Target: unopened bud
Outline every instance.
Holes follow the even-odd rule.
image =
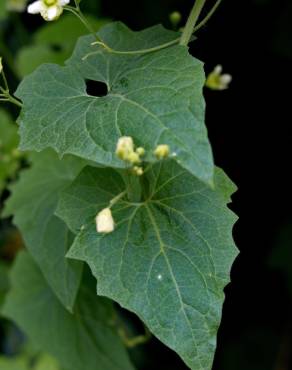
[[[162,144],[157,146],[154,152],[155,156],[159,159],[167,158],[169,156],[170,152],[169,146],[164,144]]]
[[[133,172],[138,176],[142,176],[144,172],[142,167],[134,166],[133,168]]]
[[[140,159],[139,154],[135,152],[132,152],[132,154],[131,152],[127,158],[127,162],[128,161],[133,164],[137,164],[141,162]]]
[[[110,232],[114,231],[114,222],[110,208],[106,208],[101,211],[100,211],[96,217],[96,228],[98,233],[112,233]]]
[[[3,67],[2,61],[2,57],[0,57],[0,73],[2,73]]]
[[[176,11],[172,12],[169,16],[170,21],[175,28],[181,21],[182,17],[182,16],[180,12]]]
[[[145,149],[142,147],[138,147],[136,150],[137,154],[140,156],[144,156],[145,154]]]
[[[116,154],[120,159],[124,160],[128,160],[129,155],[133,153],[134,149],[134,145],[132,137],[129,137],[125,136],[118,139],[116,150]]]

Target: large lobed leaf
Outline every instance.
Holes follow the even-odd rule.
[[[112,209],[117,229],[109,234],[97,234],[94,217],[110,200],[124,189],[123,181],[116,171],[108,169],[85,168],[78,177],[61,195],[57,212],[74,232],[78,234],[68,254],[69,257],[87,262],[97,280],[97,293],[111,298],[138,315],[158,338],[178,353],[190,368],[195,370],[211,368],[216,342],[216,335],[221,317],[221,311],[224,298],[223,288],[228,282],[231,265],[237,253],[232,237],[232,227],[237,217],[226,207],[235,188],[222,170],[216,169],[215,176],[215,191],[196,179],[172,160],[157,164],[147,173],[144,185],[149,187],[147,197],[140,203],[130,203],[124,200],[118,202]]]
[[[80,282],[82,271],[82,264],[75,261],[70,261],[64,257],[72,241],[72,236],[65,223],[54,215],[58,200],[58,195],[63,188],[69,184],[78,174],[84,165],[83,161],[75,157],[70,156],[66,156],[63,160],[59,160],[56,154],[51,151],[46,151],[39,154],[33,154],[32,167],[21,174],[20,179],[16,184],[11,187],[12,195],[8,200],[3,214],[5,216],[14,215],[13,221],[17,226],[21,232],[27,247],[34,259],[38,264],[42,271],[45,277],[57,296],[67,309],[72,310]]]
[[[96,296],[88,281],[82,285],[77,300],[74,314],[70,314],[59,302],[47,284],[38,268],[27,253],[21,253],[16,262],[11,274],[12,291],[8,294],[3,310],[3,314],[15,321],[41,350],[46,351],[56,357],[64,369],[73,370],[133,370],[124,347],[112,326],[113,308],[110,301]]]
[[[157,144],[168,144],[176,157],[177,162],[204,181],[212,183],[213,173],[213,160],[204,120],[205,105],[202,90],[205,79],[202,63],[189,55],[187,48],[179,45],[147,54],[129,55],[120,55],[109,52],[101,46],[91,47],[91,42],[95,40],[92,35],[80,38],[72,57],[68,61],[66,67],[50,64],[43,65],[22,81],[15,95],[22,100],[24,105],[20,119],[21,148],[39,151],[51,147],[60,154],[69,153],[109,166],[123,167],[124,163],[116,158],[114,154],[118,138],[124,135],[133,137],[137,145],[142,145],[151,154]],[[139,32],[133,32],[120,23],[114,23],[104,27],[98,34],[100,39],[115,50],[138,50],[154,47],[177,38],[178,34],[158,26]],[[105,97],[88,96],[85,80],[101,81],[107,85],[108,93]],[[93,51],[97,52],[83,61],[82,57]],[[153,160],[154,156],[149,154],[147,160]]]

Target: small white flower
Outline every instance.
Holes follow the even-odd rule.
[[[114,222],[110,208],[106,208],[101,211],[100,211],[96,217],[96,228],[98,233],[112,233],[110,232],[114,231]]]
[[[71,0],[37,0],[28,6],[27,11],[31,14],[41,14],[42,17],[47,21],[52,21],[58,19],[60,15],[61,15],[63,11],[63,7],[68,4]]]
[[[222,74],[223,69],[221,65],[217,65],[214,69],[208,76],[206,82],[206,86],[211,89],[216,90],[224,90],[228,88],[232,80],[232,76],[229,74]]]

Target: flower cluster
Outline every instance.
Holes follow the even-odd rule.
[[[140,176],[144,173],[142,167],[136,166],[141,163],[141,157],[145,155],[145,149],[139,146],[136,150],[134,144],[132,137],[129,137],[125,136],[120,138],[119,138],[116,149],[116,155],[122,160],[126,161],[135,166],[133,167],[133,171],[136,175]]]

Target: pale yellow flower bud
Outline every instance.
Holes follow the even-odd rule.
[[[140,156],[144,156],[145,154],[145,149],[142,147],[138,147],[136,150],[137,154]]]
[[[106,208],[101,211],[100,211],[96,217],[96,228],[98,233],[112,233],[110,232],[114,231],[114,222],[110,208]]]
[[[0,75],[2,73],[3,67],[2,61],[2,57],[0,57]]]
[[[120,159],[124,160],[128,160],[129,155],[133,153],[134,151],[134,146],[133,139],[130,137],[125,136],[118,139],[116,150],[116,154]]]
[[[135,153],[137,152],[134,152],[130,153],[128,157],[127,156],[126,160],[133,164],[137,164],[141,162],[139,155],[140,154]]]
[[[169,146],[164,144],[162,144],[157,146],[154,152],[155,156],[159,159],[167,158],[169,156],[170,152]]]
[[[142,167],[134,166],[133,169],[134,173],[138,176],[142,176],[144,172]]]

